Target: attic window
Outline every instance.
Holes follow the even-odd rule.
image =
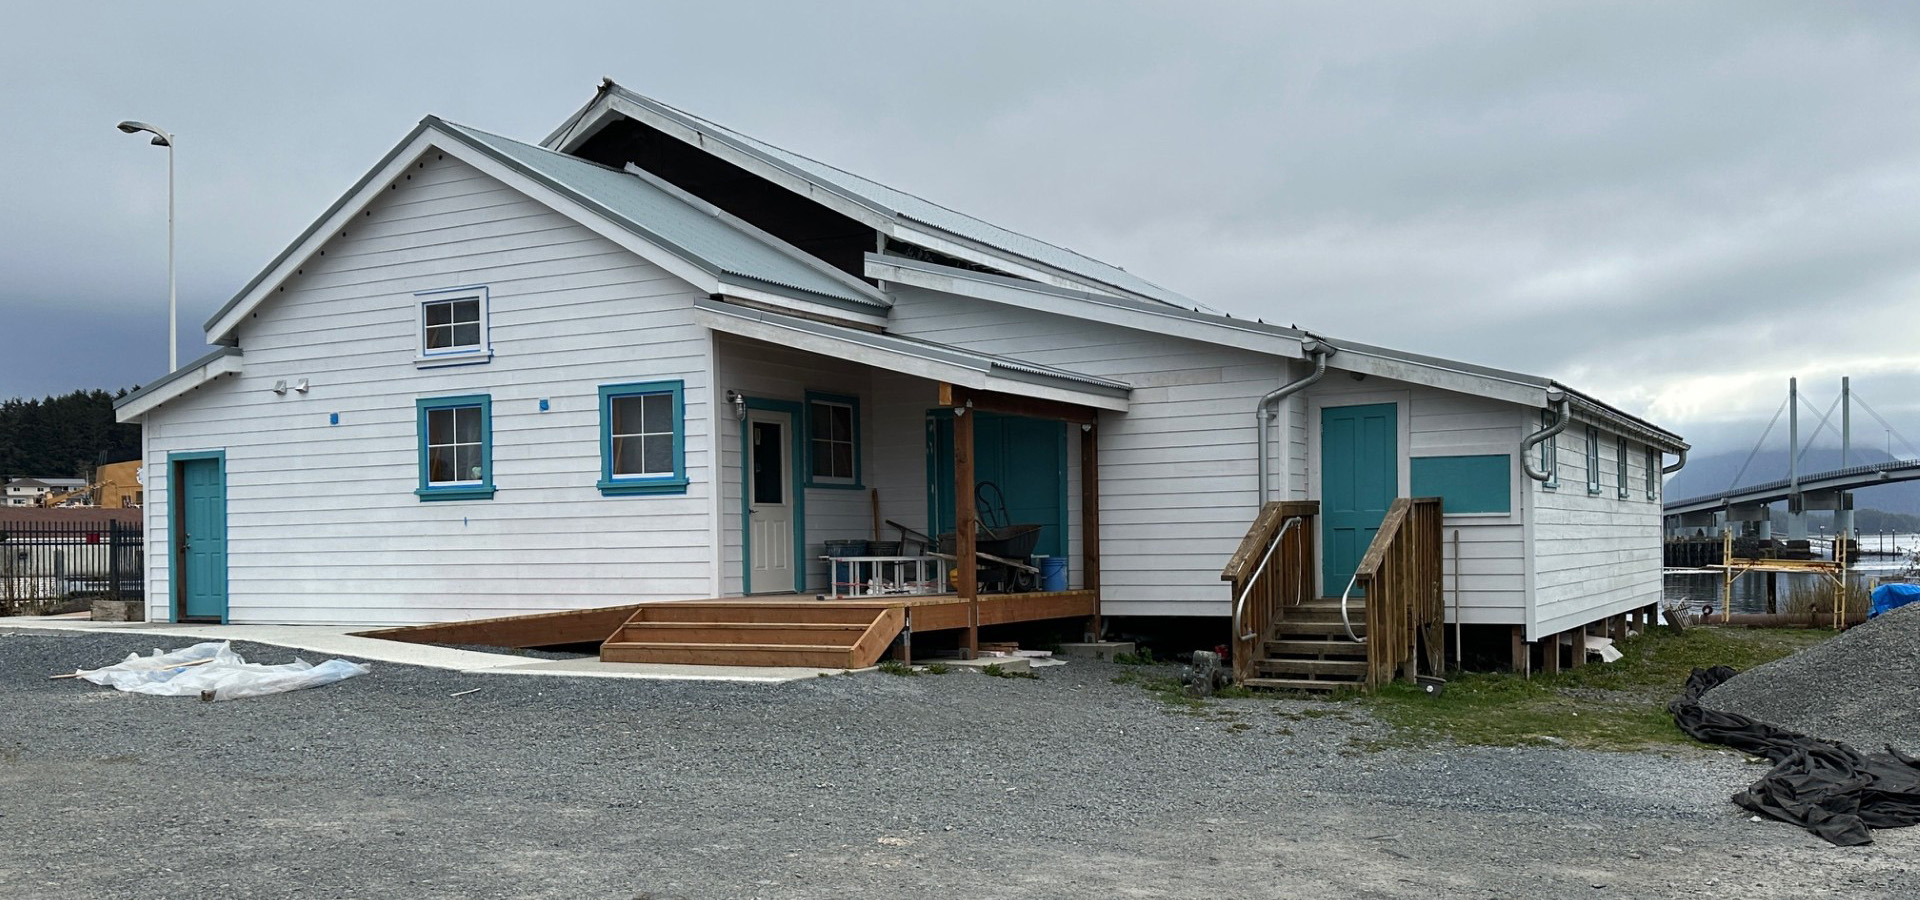
[[[486,362],[491,356],[488,328],[489,297],[487,288],[483,286],[436,290],[416,294],[418,349],[416,366],[428,367]]]

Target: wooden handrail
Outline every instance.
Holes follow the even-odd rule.
[[[1444,602],[1442,592],[1442,504],[1440,498],[1398,498],[1393,502],[1355,572],[1355,583],[1365,591],[1368,655],[1367,685],[1371,690],[1392,680],[1397,674],[1410,680],[1416,675],[1423,655],[1428,671],[1438,673],[1444,664]]]
[[[1221,574],[1222,580],[1231,584],[1233,668],[1236,679],[1242,681],[1251,676],[1258,649],[1284,614],[1285,608],[1305,601],[1313,591],[1314,570],[1314,523],[1320,504],[1312,501],[1276,501],[1265,504]]]

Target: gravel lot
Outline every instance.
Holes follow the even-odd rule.
[[[1849,743],[1865,753],[1879,752],[1889,745],[1909,754],[1920,753],[1920,604],[1890,611],[1823,643],[1743,673],[1703,696],[1702,703],[1708,708],[1737,713],[1818,738]]]
[[[1294,701],[1223,701],[1196,716],[1113,679],[1119,667],[1078,661],[1026,681],[960,673],[910,678],[871,673],[772,686],[463,674],[374,663],[373,674],[320,690],[222,703],[131,695],[46,676],[183,640],[0,631],[0,896],[12,898],[303,897],[507,898],[1184,897],[1912,897],[1920,892],[1920,830],[1881,832],[1875,846],[1838,850],[1789,825],[1749,823],[1726,798],[1762,771],[1728,754],[1600,754],[1561,750],[1447,749],[1361,753],[1348,742],[1380,733],[1349,707]],[[236,644],[251,661],[285,662],[293,650]]]

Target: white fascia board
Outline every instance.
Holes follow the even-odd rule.
[[[726,314],[696,307],[694,321],[712,330],[872,366],[900,373],[977,389],[987,389],[987,373],[982,370],[907,354],[892,352],[784,326],[777,323]]]
[[[643,239],[602,214],[518,172],[469,145],[458,136],[430,126],[425,128],[363,181],[358,191],[308,231],[305,237],[281,257],[278,263],[256,280],[253,288],[207,326],[208,343],[225,343],[237,327],[291,275],[343,229],[425,153],[435,150],[453,157],[632,252],[707,293],[716,293],[720,286],[717,276],[664,248]]]
[[[1485,397],[1533,407],[1547,407],[1547,387],[1502,379],[1474,373],[1452,370],[1342,346],[1337,338],[1328,338],[1327,342],[1337,350],[1328,360],[1328,368],[1395,380],[1469,395]]]
[[[143,396],[135,398],[115,410],[116,421],[123,424],[139,421],[143,416],[166,403],[223,376],[237,375],[243,371],[243,357],[236,352],[213,356],[198,366],[185,370]]]
[[[1070,296],[1008,284],[1002,280],[974,279],[964,270],[941,267],[946,271],[935,273],[894,263],[886,259],[868,256],[864,271],[867,276],[893,283],[1071,317],[1117,325],[1141,331],[1172,336],[1291,359],[1304,359],[1299,339],[1236,326],[1232,319],[1197,319],[1201,314],[1152,301],[1105,302],[1100,295],[1087,294]]]
[[[1128,398],[1105,396],[1092,393],[1068,390],[1035,383],[1027,380],[1011,379],[989,375],[984,386],[985,390],[1017,396],[1061,402],[1081,406],[1125,413],[1129,407]]]
[[[925,230],[904,224],[894,223],[887,232],[889,236],[904,243],[912,244],[972,263],[1002,271],[1014,276],[1072,290],[1126,297],[1177,308],[1181,307],[1088,279],[1067,274],[1055,269],[1027,262],[1024,258],[949,234]]]
[[[788,294],[770,292],[752,287],[723,281],[714,292],[724,296],[795,311],[799,313],[884,329],[888,321],[884,309],[876,309],[871,312],[855,312],[844,306],[813,302]]]

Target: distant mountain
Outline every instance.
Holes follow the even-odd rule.
[[[1676,500],[1716,493],[1728,489],[1747,458],[1746,451],[1690,457],[1687,466],[1667,481],[1665,497]],[[1855,509],[1874,509],[1920,516],[1920,482],[1905,482],[1855,491]],[[1788,475],[1788,452],[1782,448],[1764,450],[1755,456],[1739,479],[1743,486],[1785,479]],[[1802,475],[1841,468],[1839,447],[1815,447],[1806,451],[1801,460]],[[1848,463],[1855,466],[1887,461],[1891,458],[1879,449],[1855,447],[1849,456]]]

